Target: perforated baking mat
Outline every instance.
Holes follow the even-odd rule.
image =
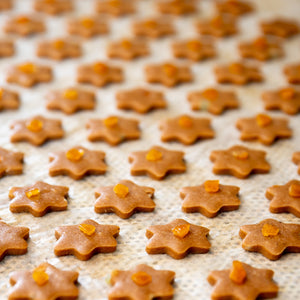
[[[241,117],[251,116],[263,111],[261,91],[278,88],[287,84],[282,72],[283,65],[299,60],[300,36],[284,41],[285,56],[281,59],[260,64],[266,82],[242,87],[232,87],[237,93],[241,105],[240,109],[228,111],[220,116],[213,116],[206,112],[192,112],[185,97],[188,91],[205,88],[216,84],[212,69],[220,63],[234,61],[239,58],[236,46],[239,41],[251,39],[259,35],[259,21],[276,16],[284,16],[299,19],[300,5],[298,0],[255,0],[256,12],[241,18],[239,23],[240,33],[234,37],[217,41],[218,57],[204,62],[194,63],[191,67],[195,77],[194,82],[169,89],[159,86],[152,87],[164,91],[169,108],[144,115],[117,110],[115,102],[115,91],[138,86],[147,86],[143,71],[144,65],[151,62],[161,62],[172,59],[170,44],[173,37],[150,41],[151,56],[130,62],[115,60],[111,62],[125,70],[125,81],[121,84],[113,84],[103,88],[92,88],[97,94],[97,106],[94,111],[80,112],[70,116],[46,110],[45,105],[45,95],[49,90],[67,87],[76,83],[76,67],[80,64],[97,60],[107,60],[105,48],[109,40],[131,35],[130,22],[138,16],[155,14],[154,1],[138,1],[138,14],[133,17],[113,18],[109,20],[111,30],[110,34],[82,42],[84,53],[81,58],[57,62],[39,59],[34,55],[37,42],[46,37],[66,37],[66,18],[72,16],[93,13],[94,1],[74,1],[77,10],[67,15],[56,17],[45,16],[47,33],[28,38],[16,39],[17,53],[14,57],[0,60],[0,85],[8,86],[5,81],[6,70],[10,65],[28,60],[52,65],[55,74],[53,82],[27,89],[12,85],[8,87],[20,92],[22,104],[19,110],[0,112],[0,143],[3,148],[25,152],[24,174],[17,176],[8,176],[0,179],[0,217],[9,224],[30,227],[30,237],[28,241],[28,254],[19,256],[7,256],[0,264],[0,299],[7,298],[9,290],[9,273],[15,270],[32,269],[42,262],[46,261],[60,268],[79,271],[80,300],[106,299],[109,289],[106,279],[113,269],[128,269],[140,263],[146,263],[158,269],[168,269],[176,272],[174,299],[209,299],[212,288],[205,279],[211,270],[230,268],[232,260],[237,259],[259,268],[269,268],[275,271],[274,279],[280,287],[279,299],[299,299],[300,287],[299,254],[286,254],[278,261],[271,261],[260,254],[247,252],[242,247],[238,233],[241,225],[256,223],[266,218],[272,218],[285,222],[299,223],[299,219],[291,214],[270,214],[269,202],[264,195],[267,188],[275,184],[284,184],[292,179],[299,179],[297,168],[291,161],[292,153],[300,148],[300,127],[299,116],[284,116],[290,120],[290,126],[293,130],[293,138],[279,141],[269,148],[256,142],[242,143],[239,139],[239,133],[235,126],[236,120]],[[54,230],[56,226],[77,224],[90,217],[101,224],[114,224],[120,226],[117,250],[113,253],[96,255],[88,261],[81,261],[72,256],[56,257],[53,251],[55,241]],[[154,224],[166,224],[176,218],[182,218],[194,224],[205,226],[210,229],[209,237],[212,247],[207,254],[189,255],[181,260],[175,260],[166,255],[148,255],[145,251],[146,238],[145,233],[147,226]],[[153,213],[138,213],[125,221],[114,214],[95,214],[94,209],[94,188],[114,184],[122,179],[129,179],[139,184],[154,187],[156,208]],[[199,213],[187,214],[182,212],[179,191],[181,187],[198,185],[209,179],[219,179],[221,183],[240,186],[241,205],[238,210],[221,214],[215,218],[209,219]],[[48,183],[68,186],[70,190],[68,209],[63,212],[56,212],[37,218],[28,213],[12,214],[9,209],[8,189],[13,186],[30,185],[40,179]],[[217,149],[225,149],[235,144],[243,144],[252,148],[265,150],[272,168],[269,174],[252,176],[244,181],[231,176],[217,176],[212,173],[212,164],[209,159],[210,151]],[[102,176],[90,176],[78,182],[65,176],[53,177],[48,176],[48,152],[64,150],[75,145],[81,145],[106,152],[107,174]],[[187,165],[187,173],[171,176],[159,182],[146,177],[131,177],[128,156],[131,151],[148,149],[150,145],[162,145],[169,149],[184,151]],[[178,143],[160,143],[158,121],[183,113],[210,118],[216,134],[214,139],[201,141],[191,146],[184,146]],[[142,139],[112,147],[102,142],[91,143],[87,141],[86,121],[92,118],[102,118],[111,114],[132,117],[141,121]],[[35,147],[27,143],[11,144],[9,127],[12,121],[29,117],[37,114],[62,119],[66,136],[61,140],[51,141],[40,147]],[[213,1],[202,0],[199,4],[198,16],[174,18],[178,38],[197,37],[193,23],[196,17],[206,17],[214,14]],[[11,15],[32,11],[32,0],[16,0],[14,11],[0,13],[0,28]],[[272,112],[271,116],[283,116],[281,112]]]

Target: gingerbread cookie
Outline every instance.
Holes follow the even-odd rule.
[[[138,38],[133,38],[129,39],[125,38],[118,41],[114,41],[109,44],[107,48],[107,54],[109,58],[117,58],[127,60],[131,60],[135,58],[147,56],[149,55],[149,47],[146,41],[142,39]]]
[[[20,16],[13,17],[6,22],[3,29],[7,33],[16,34],[22,36],[29,36],[35,34],[42,33],[46,31],[46,28],[44,22],[39,18],[34,16],[24,15],[18,15]]]
[[[87,122],[86,126],[89,132],[88,135],[88,139],[93,142],[96,141],[104,141],[108,143],[113,146],[115,146],[127,140],[132,140],[139,139],[140,137],[139,121],[133,119],[129,119],[118,116],[110,116],[104,119],[91,119]]]
[[[116,93],[117,108],[127,110],[134,110],[134,111],[142,114],[146,113],[151,110],[157,109],[161,109],[166,108],[167,104],[162,92],[141,88],[132,89],[124,91],[120,91]]]
[[[18,109],[20,104],[19,94],[15,92],[2,88],[0,88],[0,111],[5,110],[11,110]]]
[[[164,14],[181,15],[186,15],[197,12],[197,0],[157,0],[156,5],[159,12]]]
[[[166,149],[159,146],[154,146],[147,151],[142,151],[132,152],[129,156],[129,162],[132,163],[131,171],[131,175],[136,176],[143,175],[147,175],[156,180],[161,180],[169,174],[178,174],[186,172],[186,166],[184,160],[184,152],[180,151],[171,151]]]
[[[265,160],[266,152],[258,150],[253,150],[243,146],[239,145],[235,145],[227,150],[216,150],[211,152],[210,156],[210,160],[214,163],[213,172],[216,174],[229,174],[241,179],[245,179],[251,174],[264,174],[269,172],[271,167],[269,163]]]
[[[261,22],[260,27],[261,25],[261,29],[265,35],[274,35],[279,37],[286,38],[291,37],[298,34],[300,30],[299,24],[295,21],[290,19],[281,18],[277,18],[272,20]]]
[[[0,221],[0,261],[7,255],[21,255],[27,253],[27,243],[26,241],[29,237],[29,228],[25,227],[17,227],[9,225],[2,221]]]
[[[44,58],[46,58],[56,60],[61,60],[69,58],[77,58],[81,56],[82,55],[82,51],[81,47],[78,43],[71,40],[65,39],[53,39],[55,40],[51,40],[43,41],[38,44],[37,51],[37,56]]]
[[[0,3],[0,11],[8,10],[12,9],[13,5],[13,4],[12,0],[1,0]]]
[[[121,68],[109,65],[105,63],[101,62],[95,62],[95,63],[83,65],[79,66],[77,70],[77,83],[88,83],[93,85],[97,87],[101,87],[106,85],[110,83],[119,83],[123,81],[123,72]]]
[[[278,285],[273,280],[274,271],[267,269],[261,269],[255,268],[245,263],[238,261],[233,261],[231,269],[223,270],[215,270],[210,272],[207,279],[210,284],[215,286],[210,299],[217,300],[229,299],[240,300],[253,300],[267,298],[272,298],[277,296],[279,289]]]
[[[294,152],[294,153],[292,157],[292,161],[296,164],[298,165],[298,173],[300,176],[300,151],[298,152]]]
[[[78,272],[61,270],[48,263],[42,263],[32,271],[15,271],[10,274],[10,283],[12,288],[9,294],[9,300],[22,300],[51,299],[78,299],[79,291],[77,286]]]
[[[13,41],[7,38],[1,38],[0,41],[0,57],[2,58],[6,57],[10,57],[14,55],[15,54],[15,50],[14,43]]]
[[[164,142],[174,141],[178,141],[186,145],[194,144],[197,140],[204,139],[210,139],[214,137],[214,132],[210,124],[211,123],[210,119],[204,118],[197,118],[191,117],[187,115],[182,115],[173,119],[169,119],[160,122],[159,128],[162,132],[161,136],[161,140]]]
[[[47,97],[47,102],[46,107],[50,110],[60,110],[66,114],[72,114],[78,111],[85,110],[93,110],[95,107],[96,101],[95,97],[95,93],[87,90],[82,89],[78,87],[69,87],[69,88],[62,90],[57,91],[53,91],[47,94],[46,99]]]
[[[73,2],[70,0],[35,0],[34,5],[34,9],[39,12],[41,12],[52,15],[58,15],[63,13],[70,12],[73,10]]]
[[[7,150],[1,147],[0,148],[0,178],[7,175],[18,175],[23,173],[23,164],[24,154],[20,152],[15,152]]]
[[[160,83],[168,87],[172,87],[181,83],[193,82],[193,75],[189,67],[185,65],[176,65],[172,63],[163,63],[161,64],[154,64],[146,65],[145,70],[145,74],[147,82],[152,83]]]
[[[173,54],[176,58],[185,58],[189,59],[193,61],[199,61],[214,57],[216,56],[216,52],[213,44],[211,40],[202,38],[200,39],[192,39],[186,40],[176,41],[172,44],[172,48]]]
[[[217,1],[216,4],[216,8],[220,14],[230,14],[235,16],[239,16],[253,12],[254,10],[253,6],[248,2],[236,0],[224,0],[222,1]]]
[[[62,121],[55,119],[49,119],[39,115],[33,117],[26,120],[21,120],[13,122],[10,127],[12,130],[12,134],[10,140],[13,143],[25,141],[31,143],[32,145],[39,146],[45,143],[46,141],[56,139],[60,139],[64,136],[64,132],[62,126]]]
[[[99,0],[96,2],[96,6],[95,8],[98,13],[108,14],[117,17],[135,13],[136,10],[135,5],[135,0]]]
[[[175,33],[175,31],[174,27],[169,18],[161,17],[151,17],[153,18],[149,18],[137,21],[132,24],[132,28],[133,32],[136,36],[145,37],[155,38],[159,38],[171,35]]]
[[[263,93],[262,95],[262,99],[264,103],[264,108],[268,110],[275,110],[279,109],[284,112],[292,115],[297,114],[300,110],[300,90],[293,87],[287,87],[279,90],[273,91],[268,91]]]
[[[240,229],[239,235],[243,239],[242,246],[245,250],[253,252],[258,252],[266,257],[271,260],[278,260],[282,254],[289,252],[298,253],[300,252],[300,224],[283,223],[273,219],[266,219],[257,224],[249,225],[243,225]]]
[[[182,207],[182,211],[189,213],[199,212],[205,216],[211,218],[215,217],[221,212],[233,211],[238,209],[240,205],[240,201],[238,195],[240,188],[235,186],[223,185],[219,184],[219,180],[207,180],[201,185],[197,186],[185,187],[180,190],[180,196],[183,200]]]
[[[291,64],[284,67],[283,71],[286,77],[288,82],[291,84],[300,84],[300,63],[294,63],[296,64]]]
[[[174,282],[175,272],[167,270],[156,270],[149,266],[144,264],[141,264],[128,271],[113,270],[111,274],[110,283],[112,287],[108,295],[108,300],[131,299],[143,299],[147,300],[158,299],[173,299],[174,290],[171,284]]]
[[[245,141],[249,141],[256,140],[260,141],[262,144],[269,145],[273,144],[276,140],[286,138],[290,138],[292,135],[292,130],[288,126],[288,120],[281,118],[273,118],[266,114],[259,114],[254,117],[248,118],[243,118],[239,119],[236,123],[236,127],[241,131],[240,139]]]
[[[276,39],[269,37],[262,36],[257,38],[253,41],[240,43],[238,47],[240,54],[242,58],[251,58],[263,61],[282,57],[284,54],[284,52],[280,43]]]
[[[26,62],[10,67],[8,71],[6,79],[8,83],[14,83],[20,85],[24,87],[31,87],[39,83],[46,83],[51,81],[53,76],[52,74],[52,70],[49,66],[40,65],[30,62]]]
[[[94,207],[96,213],[108,213],[112,212],[116,214],[123,219],[127,219],[131,217],[134,213],[139,212],[151,212],[155,209],[155,204],[152,199],[154,195],[154,189],[150,187],[137,185],[131,181],[127,180],[122,180],[114,186],[108,186],[97,188],[95,191],[95,195],[96,201]]]
[[[33,185],[24,187],[14,187],[10,188],[9,193],[9,197],[11,200],[9,208],[11,212],[16,213],[27,212],[31,213],[34,217],[42,217],[47,213],[51,211],[62,211],[67,209],[68,203],[66,199],[68,196],[69,187],[52,185],[39,181]]]
[[[190,104],[191,110],[206,110],[213,114],[218,115],[222,114],[224,110],[229,109],[234,109],[239,107],[239,103],[235,92],[231,91],[224,91],[217,89],[213,88],[209,88],[202,91],[193,91],[188,94],[187,98]]]
[[[113,225],[101,225],[94,221],[90,219],[84,221],[78,225],[60,226],[55,229],[55,236],[57,240],[54,249],[54,253],[58,256],[73,255],[81,260],[88,260],[94,255],[98,253],[107,253],[114,252],[117,246],[117,242],[115,238],[119,235],[120,227]]]
[[[222,84],[227,83],[241,85],[243,85],[254,82],[262,82],[264,79],[259,69],[255,66],[243,63],[236,62],[230,64],[217,66],[214,70],[217,82]]]
[[[80,179],[87,175],[101,175],[106,172],[107,168],[106,164],[104,163],[105,153],[101,151],[93,151],[81,146],[76,146],[66,151],[62,151],[49,154],[49,159],[50,163],[49,168],[49,175],[51,176],[66,175],[76,180]]]
[[[230,15],[218,15],[209,20],[201,20],[197,21],[195,25],[196,27],[197,32],[203,35],[208,35],[218,37],[226,37],[231,36],[237,33],[238,31],[236,23],[236,19]]]

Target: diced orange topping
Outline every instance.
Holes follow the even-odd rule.
[[[199,51],[200,47],[201,49],[202,43],[200,41],[196,40],[191,40],[186,43],[188,44],[186,44],[188,49],[192,51]]]
[[[175,66],[171,64],[164,64],[163,66],[163,70],[165,74],[169,77],[174,77],[172,76],[176,75],[177,71],[178,71],[176,66]]]
[[[173,235],[180,238],[183,238],[189,233],[190,229],[190,224],[181,224],[183,225],[179,225],[173,228],[172,231]]]
[[[211,24],[214,28],[215,27],[219,28],[223,26],[224,22],[224,20],[222,16],[220,15],[215,17],[211,20]]]
[[[40,286],[42,286],[46,284],[49,280],[49,275],[45,272],[45,268],[43,267],[37,267],[32,273],[32,277],[35,282]]]
[[[2,99],[4,91],[3,88],[0,88],[0,101]]]
[[[66,89],[63,94],[63,96],[65,99],[72,100],[76,100],[78,96],[78,92],[74,89],[71,88],[67,89]]]
[[[108,2],[110,6],[117,7],[119,7],[121,4],[122,3],[118,0],[109,0],[109,2]]]
[[[90,224],[87,224],[83,223],[79,225],[79,227],[80,231],[84,233],[84,234],[88,236],[92,236],[94,233],[96,229],[96,227]]]
[[[97,63],[95,63],[93,67],[94,71],[97,73],[102,74],[108,71],[108,66],[106,64],[99,62]]]
[[[284,88],[279,91],[281,98],[285,100],[290,100],[294,98],[296,94],[295,90],[292,88]]]
[[[219,93],[216,89],[212,88],[208,88],[210,89],[207,89],[202,92],[202,96],[207,99],[211,101],[216,100],[219,94]]]
[[[256,117],[256,121],[259,126],[261,127],[265,127],[271,124],[272,123],[272,119],[269,115],[263,114],[258,114]]]
[[[266,37],[260,37],[256,39],[253,43],[254,46],[260,49],[265,49],[268,45],[268,39],[267,41]]]
[[[110,117],[109,117],[103,120],[105,126],[109,128],[115,127],[118,123],[119,122],[118,117],[112,116]]]
[[[73,148],[69,150],[66,153],[66,158],[70,160],[71,161],[80,161],[84,154],[84,150],[83,149],[79,149]]]
[[[31,200],[39,199],[40,194],[40,190],[37,188],[33,188],[35,189],[32,189],[26,192],[26,197],[30,199]]]
[[[65,44],[65,42],[63,40],[59,39],[57,41],[56,39],[53,43],[54,48],[58,49],[58,50],[63,48]]]
[[[32,119],[26,123],[26,125],[27,129],[33,132],[38,132],[42,130],[43,126],[43,122],[40,120],[36,119]]]
[[[181,116],[178,121],[180,127],[187,128],[188,128],[192,127],[193,123],[192,117],[191,119],[189,116]]]
[[[279,228],[271,224],[265,223],[262,228],[262,232],[263,236],[267,237],[271,236],[275,236],[278,235],[279,231]]]
[[[19,16],[16,20],[17,23],[22,23],[20,24],[25,23],[31,22],[30,21],[29,17],[25,16]]]
[[[3,157],[1,155],[0,158],[0,164],[3,160]]]
[[[250,154],[246,151],[242,150],[243,151],[233,151],[233,156],[239,159],[244,160],[248,159],[249,155]]]
[[[132,42],[126,39],[123,39],[121,42],[121,46],[126,49],[131,49],[132,47]]]
[[[146,27],[151,28],[155,28],[159,25],[158,24],[155,20],[146,20],[148,21],[144,21],[146,22],[144,23]]]
[[[294,183],[290,185],[289,190],[289,195],[292,197],[298,197],[296,198],[300,197],[300,184],[296,183]]]
[[[151,161],[157,161],[161,160],[163,155],[162,154],[161,152],[155,149],[151,149],[146,155],[146,160]]]
[[[135,283],[140,286],[144,286],[147,285],[152,282],[152,276],[147,273],[142,271],[138,271],[140,272],[134,273],[131,277],[132,281]]]
[[[116,195],[120,198],[124,198],[128,195],[129,191],[129,189],[126,185],[120,184],[118,184],[114,186],[113,190]]]
[[[56,2],[56,0],[45,0],[45,3],[52,4]]]
[[[245,68],[244,67],[241,63],[233,63],[229,65],[229,70],[231,73],[240,74],[244,71]]]
[[[32,63],[26,63],[19,65],[18,68],[21,72],[31,74],[29,73],[34,73],[36,70],[36,66]]]
[[[204,182],[204,187],[206,192],[211,193],[215,193],[219,191],[219,180],[208,180]]]
[[[239,261],[233,261],[232,266],[229,277],[234,283],[239,284],[243,284],[247,277],[247,274],[244,268],[242,263]]]
[[[89,28],[91,28],[95,25],[95,21],[93,19],[89,18],[83,18],[81,19],[81,23],[84,27]]]

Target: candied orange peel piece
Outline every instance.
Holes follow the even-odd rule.
[[[151,161],[157,161],[161,160],[163,155],[162,154],[161,152],[155,149],[151,149],[146,155],[146,160]]]
[[[105,64],[100,62],[98,62],[94,64],[93,67],[93,68],[96,73],[102,74],[106,72],[107,72],[108,68],[109,67]]]
[[[289,195],[292,197],[298,197],[296,198],[300,197],[300,184],[294,183],[289,187]]]
[[[163,66],[163,70],[165,74],[169,77],[170,77],[174,76],[177,72],[177,67],[171,64],[164,64]]]
[[[27,198],[31,199],[29,200],[35,199],[39,199],[40,194],[40,190],[37,188],[33,188],[35,189],[32,189],[28,191],[25,193]]]
[[[49,275],[45,272],[45,268],[43,267],[36,267],[32,273],[32,277],[35,282],[40,286],[42,286],[46,284],[49,280]]]
[[[256,117],[256,121],[259,126],[261,127],[265,127],[271,124],[272,123],[272,119],[269,115],[263,114],[258,114]]]
[[[22,23],[20,24],[25,23],[31,22],[30,21],[30,19],[26,16],[19,16],[16,20],[17,23]]]
[[[281,89],[279,92],[282,99],[286,100],[290,100],[294,98],[296,93],[294,89],[292,88],[283,88],[285,89]]]
[[[131,49],[132,47],[132,42],[126,39],[123,39],[121,42],[121,46],[126,49]]]
[[[219,180],[208,180],[204,182],[204,187],[206,192],[211,193],[215,193],[219,191]]]
[[[193,124],[193,120],[188,116],[181,116],[178,121],[179,126],[185,128],[191,128]]]
[[[4,91],[3,88],[0,88],[0,101],[2,99]]]
[[[26,73],[28,74],[33,73],[36,71],[36,66],[32,63],[26,63],[19,65],[18,68],[21,72]]]
[[[53,44],[54,48],[58,49],[62,49],[64,47],[65,43],[63,40],[59,39],[58,39],[54,41]]]
[[[189,50],[194,51],[199,51],[200,47],[201,49],[202,43],[200,41],[196,40],[191,40],[189,41],[188,41],[186,45]]]
[[[260,37],[256,39],[255,40],[253,43],[254,46],[261,49],[265,49],[268,45],[268,39],[267,41],[266,37]]]
[[[122,3],[118,0],[109,0],[108,4],[111,6],[115,7],[119,7],[121,4]]]
[[[244,71],[244,66],[240,63],[233,63],[229,65],[229,70],[231,73],[240,74]]]
[[[262,232],[263,236],[267,237],[271,236],[275,236],[278,235],[279,231],[279,228],[271,224],[265,223],[262,228]]]
[[[95,21],[93,19],[89,18],[83,18],[81,19],[81,23],[84,27],[89,28],[91,28],[95,25]]]
[[[42,130],[43,126],[43,122],[40,120],[37,119],[33,119],[29,121],[26,125],[27,129],[33,132],[38,132]]]
[[[79,227],[80,231],[84,233],[84,234],[88,236],[92,236],[94,233],[96,229],[96,227],[90,224],[87,224],[83,223],[79,225]]]
[[[213,88],[208,88],[210,89],[207,89],[202,92],[202,96],[207,99],[212,101],[217,99],[217,98],[219,94],[217,90]]]
[[[105,126],[109,128],[115,127],[117,125],[119,120],[118,121],[118,117],[112,116],[113,117],[109,117],[105,119],[104,118],[104,122],[103,120]]]
[[[131,277],[132,281],[135,283],[140,286],[144,286],[147,285],[152,282],[152,276],[145,272],[141,271],[134,273]]]
[[[229,276],[232,281],[237,284],[243,284],[245,281],[247,277],[247,274],[243,266],[243,264],[239,261],[233,261],[231,270]]]
[[[116,195],[121,198],[125,198],[128,194],[129,193],[129,189],[126,185],[120,184],[118,184],[114,186],[113,190]]]
[[[235,157],[242,160],[245,160],[249,158],[249,153],[247,151],[241,150],[243,151],[234,151],[233,150],[232,155]]]
[[[63,94],[63,96],[65,99],[72,100],[76,100],[78,96],[78,92],[74,89],[70,89],[72,88],[65,90]]]
[[[210,21],[212,22],[210,22],[213,27],[217,28],[221,27],[224,23],[224,20],[222,16],[220,15],[215,17]]]
[[[158,26],[157,22],[154,20],[148,20],[144,22],[144,25],[149,28],[154,28]]]
[[[190,224],[181,224],[183,225],[179,225],[173,228],[172,231],[173,235],[180,238],[184,238],[189,233],[190,229]]]
[[[79,149],[74,148],[70,149],[66,152],[66,158],[69,160],[73,161],[77,161],[81,160],[84,154],[84,150],[83,149]]]

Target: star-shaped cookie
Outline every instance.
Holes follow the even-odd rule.
[[[13,4],[12,0],[1,0],[0,3],[0,11],[9,10],[12,8],[13,8]]]
[[[210,160],[214,163],[213,172],[216,174],[229,174],[241,179],[245,179],[251,174],[264,174],[269,172],[271,167],[269,163],[265,160],[266,152],[258,150],[253,150],[240,145],[236,145],[226,150],[215,150],[211,152],[210,156]]]
[[[124,219],[128,219],[136,212],[151,212],[155,209],[155,204],[152,199],[154,195],[154,189],[150,187],[144,186],[140,186],[128,180],[121,180],[117,185],[113,186],[108,186],[97,188],[95,191],[95,195],[96,201],[94,207],[96,213],[108,213],[112,212],[116,214],[120,217]]]
[[[209,180],[198,186],[193,186],[181,188],[180,192],[180,196],[183,200],[182,205],[182,211],[189,213],[199,212],[205,216],[211,218],[217,216],[220,212],[237,210],[240,205],[240,201],[238,195],[240,188],[235,186],[225,185],[221,185],[218,180]]]
[[[0,261],[7,255],[21,255],[27,253],[27,243],[26,241],[29,237],[29,228],[25,227],[17,227],[9,225],[2,221],[0,221]]]
[[[6,57],[10,57],[14,55],[15,51],[15,48],[14,43],[11,39],[5,38],[1,38],[0,41],[0,57],[2,58]]]
[[[297,165],[298,165],[298,173],[300,176],[300,151],[296,152],[294,152],[292,157],[292,161]]]
[[[96,141],[104,141],[108,143],[113,146],[115,146],[127,140],[132,140],[139,139],[140,137],[139,121],[132,119],[125,118],[118,116],[110,116],[104,119],[91,119],[87,122],[86,126],[88,129],[88,139],[93,142]]]
[[[163,254],[165,253],[175,259],[181,259],[185,257],[188,253],[196,254],[200,254],[208,252],[211,246],[207,238],[208,232],[209,234],[209,229],[201,226],[191,224],[183,219],[177,219],[165,225],[153,225],[147,228],[146,236],[149,240],[146,246],[146,252],[149,254]]]
[[[254,10],[253,6],[248,2],[244,1],[234,0],[224,0],[222,1],[216,1],[216,7],[219,13],[222,14],[230,14],[236,16],[240,16],[249,13],[253,12]]]
[[[46,13],[52,15],[58,15],[64,13],[71,12],[73,9],[73,2],[70,0],[35,0],[34,4],[34,8],[36,11]]]
[[[265,35],[274,35],[279,37],[286,38],[291,37],[298,34],[300,32],[300,28],[299,24],[295,21],[290,19],[282,18],[274,18],[276,19],[261,22],[260,27],[261,25],[261,29]]]
[[[101,151],[93,151],[81,146],[76,146],[66,151],[62,151],[49,154],[49,175],[51,176],[66,175],[76,180],[82,179],[85,175],[101,175],[105,173],[107,169],[107,167],[104,161],[105,153]]]
[[[266,219],[257,224],[249,225],[244,225],[240,227],[239,235],[243,239],[242,246],[245,250],[253,252],[258,252],[266,257],[271,260],[278,260],[282,254],[289,252],[298,253],[300,252],[300,224],[283,223],[273,219]]]
[[[184,173],[186,170],[186,166],[184,160],[184,152],[180,151],[174,151],[168,150],[159,146],[154,146],[147,151],[142,151],[132,152],[129,156],[129,162],[132,163],[131,171],[131,175],[135,176],[144,175],[146,174],[152,178],[157,180],[161,180],[169,174],[175,174]]]
[[[141,264],[130,270],[126,271],[118,270],[113,270],[111,274],[110,283],[112,287],[108,295],[109,300],[129,299],[133,300],[170,299],[174,298],[173,297],[174,291],[172,284],[174,282],[175,272],[167,270],[157,270],[145,264]]]
[[[55,236],[57,240],[54,248],[54,252],[56,256],[72,255],[76,256],[79,260],[88,260],[94,255],[98,253],[107,253],[114,252],[117,246],[117,242],[115,238],[119,235],[120,227],[113,225],[101,225],[94,221],[90,219],[88,219],[77,225],[62,226],[55,228]]]
[[[186,145],[190,145],[201,139],[210,139],[214,137],[214,132],[210,124],[211,123],[210,119],[204,118],[196,118],[186,115],[182,115],[175,118],[165,120],[160,122],[159,128],[162,132],[161,137],[162,142],[178,141]]]
[[[155,109],[161,109],[166,108],[167,104],[163,93],[159,91],[156,91],[143,88],[135,88],[135,89],[120,91],[116,93],[116,98],[117,108],[127,110],[134,110],[135,112],[143,114]]]
[[[0,148],[0,178],[6,175],[15,175],[22,174],[23,170],[23,164],[24,154],[20,152],[15,152],[7,150],[1,147]]]
[[[2,88],[0,88],[0,111],[8,109],[18,109],[20,104],[19,94],[15,92]]]
[[[117,17],[135,13],[136,9],[135,6],[135,0],[97,0],[95,10],[99,13],[104,14],[108,14]]]
[[[77,87],[71,87],[61,90],[53,91],[49,92],[46,96],[47,101],[46,105],[47,109],[52,110],[60,110],[66,114],[72,114],[78,111],[85,110],[93,110],[95,107],[96,101],[94,92],[90,91]]]
[[[197,12],[197,0],[157,0],[156,2],[157,10],[161,13],[165,14],[178,15],[186,15]]]
[[[242,300],[252,300],[276,297],[279,290],[278,285],[273,280],[274,271],[267,269],[261,269],[255,268],[245,263],[237,261],[233,261],[233,265],[231,269],[223,270],[215,270],[210,272],[207,279],[210,284],[215,286],[210,299],[217,300],[227,299]]]
[[[293,63],[295,64],[290,64],[284,67],[283,71],[286,77],[288,82],[291,84],[300,84],[300,63]]]
[[[45,143],[46,141],[56,139],[60,139],[64,136],[64,132],[62,126],[62,122],[57,119],[49,119],[39,115],[27,119],[15,121],[11,124],[10,128],[12,129],[12,132],[10,140],[13,143],[25,141],[31,143],[32,145],[39,146]]]
[[[59,269],[46,262],[41,264],[32,271],[19,270],[15,271],[10,274],[10,283],[12,286],[9,296],[9,300],[18,300],[22,299],[26,300],[41,299],[45,300],[48,299],[77,299],[79,294],[79,290],[77,286],[78,272],[72,271],[67,271]]]
[[[9,208],[12,213],[28,212],[36,217],[42,217],[47,213],[51,211],[62,211],[67,209],[68,203],[66,199],[68,195],[69,187],[52,185],[40,181],[30,186],[22,187],[14,187],[10,188],[9,193],[9,197],[11,200]]]
[[[190,68],[186,65],[182,65],[170,63],[162,63],[160,64],[152,64],[146,65],[145,69],[145,73],[146,79],[148,83],[159,83],[164,85],[168,87],[172,87],[181,83],[193,82],[193,75]]]
[[[230,109],[234,109],[239,107],[239,102],[236,95],[234,91],[223,91],[219,89],[209,88],[202,91],[193,91],[188,94],[187,98],[190,104],[191,110],[206,110],[211,113],[217,115],[222,114],[225,110]]]
[[[101,87],[106,85],[110,83],[119,83],[123,81],[123,72],[121,68],[109,65],[105,63],[101,62],[95,62],[95,63],[83,65],[79,66],[77,70],[77,83],[86,83],[91,84],[97,87]]]
[[[239,119],[236,123],[236,127],[241,131],[240,139],[246,141],[259,140],[262,144],[269,145],[273,144],[277,139],[290,138],[292,135],[292,130],[288,127],[288,123],[289,123],[287,119],[279,118],[274,118],[268,115],[264,114],[259,114],[254,117],[248,118],[243,118]]]

